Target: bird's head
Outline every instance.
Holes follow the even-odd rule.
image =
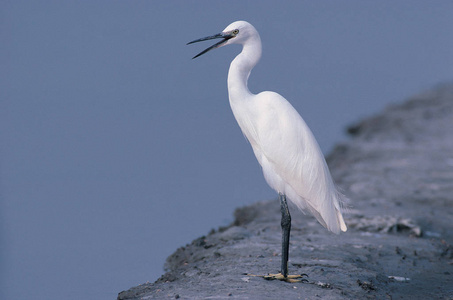
[[[254,27],[249,23],[245,21],[236,21],[227,26],[223,31],[217,34],[192,41],[187,44],[191,44],[207,40],[216,39],[223,39],[215,44],[209,47],[193,57],[193,59],[202,55],[213,49],[215,49],[226,45],[233,44],[244,44],[248,40],[255,37],[259,37],[258,33]]]

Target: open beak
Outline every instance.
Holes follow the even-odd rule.
[[[204,50],[192,58],[193,59],[194,59],[208,52],[213,49],[219,48],[220,47],[230,39],[237,36],[231,33],[223,33],[223,32],[214,35],[198,39],[187,43],[187,45],[207,40],[222,38],[222,40]]]

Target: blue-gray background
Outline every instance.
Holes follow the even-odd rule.
[[[0,262],[2,299],[114,299],[119,291],[147,281],[153,281],[161,275],[164,259],[180,246],[218,226],[229,224],[235,207],[275,197],[275,193],[267,187],[253,153],[240,132],[229,108],[226,80],[229,63],[240,50],[239,46],[221,48],[195,60],[190,58],[213,42],[187,46],[185,42],[219,32],[231,22],[243,19],[255,24],[264,43],[262,60],[252,73],[249,84],[251,91],[274,90],[290,100],[312,129],[325,153],[345,137],[343,132],[346,125],[379,111],[388,104],[453,78],[453,1],[445,1],[82,1],[14,1],[1,1],[0,8],[0,88],[1,161]]]

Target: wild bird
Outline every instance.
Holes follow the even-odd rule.
[[[291,282],[304,281],[303,275],[288,275],[288,264],[291,217],[286,198],[295,204],[300,210],[310,212],[325,228],[334,233],[347,230],[341,211],[344,197],[336,188],[321,150],[311,131],[302,118],[289,102],[283,97],[275,92],[265,91],[255,95],[248,90],[247,82],[251,71],[261,57],[262,49],[260,36],[256,29],[249,23],[245,21],[236,21],[229,25],[220,33],[192,41],[188,44],[214,39],[222,40],[196,55],[193,59],[198,57],[213,49],[232,44],[239,44],[243,46],[242,51],[231,63],[228,75],[228,90],[230,106],[241,130],[251,145],[254,153],[261,166],[267,183],[278,193],[281,207],[282,247],[281,273],[259,276],[268,279],[276,279]]]

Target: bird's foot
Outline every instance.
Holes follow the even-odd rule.
[[[289,275],[285,276],[281,273],[277,273],[279,274],[258,275],[249,274],[245,274],[249,276],[259,277],[263,278],[267,280],[276,280],[285,281],[290,283],[303,282],[301,283],[308,282],[308,280],[303,277],[308,277],[308,275],[307,274],[293,275]]]
[[[279,274],[270,274],[263,276],[264,279],[269,280],[276,280],[285,281],[290,283],[303,282],[307,282],[309,281],[305,278],[303,277],[308,277],[308,275],[307,274],[293,275],[289,275],[285,276],[281,273],[277,273]]]

